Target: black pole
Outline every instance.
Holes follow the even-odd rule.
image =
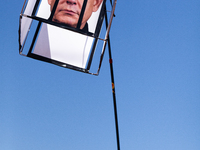
[[[51,22],[52,20],[54,15],[57,8],[57,6],[59,2],[59,0],[56,0],[54,4],[52,11],[51,9],[51,13],[49,19]]]
[[[77,25],[76,29],[77,28],[80,29],[82,21],[84,14],[87,3],[88,0],[84,0],[81,10],[81,11]]]
[[[120,146],[119,133],[118,121],[117,108],[116,97],[115,90],[114,77],[113,66],[113,62],[112,58],[111,49],[110,38],[108,34],[108,40],[107,38],[108,42],[108,46],[109,58],[110,67],[111,79],[112,85],[113,101],[114,110],[115,120],[116,131],[117,145],[117,149],[120,150]],[[106,12],[105,13],[105,16],[106,28],[108,27],[107,12]],[[106,8],[105,6],[105,10],[106,11],[106,9]]]

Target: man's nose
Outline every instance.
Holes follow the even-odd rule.
[[[67,0],[67,2],[66,0],[67,4],[72,5],[76,5],[77,4],[77,0]]]

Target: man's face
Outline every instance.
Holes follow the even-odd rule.
[[[66,24],[72,27],[76,28],[78,22],[82,7],[84,0],[59,0],[55,13],[52,20],[53,21]],[[81,30],[85,25],[87,21],[90,17],[92,13],[93,12],[97,11],[102,1],[103,0],[88,0],[87,3],[84,15],[82,20],[81,27],[80,26]],[[57,0],[48,0],[49,5],[50,5],[52,11],[55,1]]]

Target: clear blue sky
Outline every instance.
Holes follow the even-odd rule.
[[[200,0],[175,0],[171,1],[167,0],[130,0],[122,1],[118,0],[114,19],[111,29],[111,42],[113,59],[119,122],[121,150],[200,150],[200,49]],[[1,15],[0,34],[1,53],[0,58],[1,69],[0,78],[0,150],[113,150],[117,149],[116,144],[115,129],[109,67],[107,50],[99,76],[94,76],[63,68],[50,64],[20,56],[18,53],[18,37],[19,15],[24,1],[20,0],[10,1],[6,0],[0,2]]]

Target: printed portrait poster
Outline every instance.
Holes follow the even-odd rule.
[[[21,24],[20,44],[23,45],[24,44],[33,20],[37,20],[39,22],[36,29],[32,43],[30,47],[29,54],[31,56],[40,56],[40,58],[45,58],[44,60],[48,59],[67,64],[81,68],[86,68],[88,60],[91,59],[91,50],[95,48],[94,41],[98,37],[102,25],[104,12],[102,8],[103,0],[29,0],[27,2],[22,15]]]

